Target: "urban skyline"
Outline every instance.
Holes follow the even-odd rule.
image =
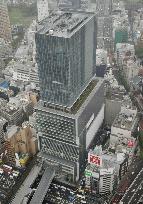
[[[0,204],[80,204],[129,204],[143,204],[143,187],[142,183],[143,161],[143,67],[143,5],[142,1],[98,0],[9,0],[5,2],[0,0],[0,134]]]

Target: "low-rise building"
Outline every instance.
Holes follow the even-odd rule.
[[[21,106],[17,106],[16,104],[12,104],[2,99],[0,101],[0,113],[2,116],[3,117],[10,123],[8,124],[18,124],[22,122],[23,118],[23,110]]]
[[[16,61],[12,60],[8,65],[3,72],[5,78],[11,81],[13,81],[12,80],[17,82],[18,81],[23,83],[24,84],[28,84],[33,83],[38,89],[39,85],[39,80],[37,68],[37,65],[31,61],[26,59],[21,59]]]
[[[7,120],[10,125],[19,125],[23,122],[25,117],[27,118],[28,117],[33,113],[34,102],[31,101],[35,99],[30,100],[30,93],[19,93],[18,95],[14,97],[10,97],[8,103],[6,100],[2,99],[0,99],[0,114]]]
[[[128,43],[117,43],[116,46],[116,51],[115,55],[117,63],[120,67],[121,65],[122,67],[124,59],[127,54],[130,58],[134,57],[135,53],[135,50],[134,45],[132,45]]]
[[[121,111],[120,112],[115,119],[112,126],[111,127],[111,138],[110,142],[113,143],[115,143],[119,141],[119,140],[123,140],[125,139],[129,140],[133,138],[133,133],[134,133],[137,126],[137,121],[138,123],[137,116],[137,109],[128,109],[124,107],[121,107]]]
[[[90,150],[88,154],[88,163],[85,172],[85,182],[86,188],[90,189],[93,193],[97,193],[102,194],[112,193],[118,182],[127,171],[128,167],[128,157],[125,153],[111,152],[110,149],[109,149],[102,151],[97,151],[97,148],[98,150],[100,146],[96,146],[94,150]]]
[[[132,102],[129,96],[128,96],[124,87],[120,85],[116,86],[112,86],[112,84],[107,84],[106,91],[105,108],[105,123],[111,126],[114,121],[116,117],[119,113],[121,111],[121,107],[131,108],[133,107]],[[111,80],[110,80],[110,83],[113,81]]]
[[[8,126],[7,131],[5,135],[5,148],[7,157],[9,161],[15,163],[16,161],[16,159],[21,158],[17,155],[24,154],[28,154],[34,155],[37,153],[38,149],[38,144],[36,132],[33,128],[32,126],[31,128],[28,122],[22,124],[22,128],[18,128],[20,127],[14,125],[12,126]]]
[[[104,77],[106,71],[107,65],[107,51],[103,49],[97,49],[96,52],[96,76],[99,77]]]
[[[97,49],[96,52],[96,66],[100,65],[101,64],[107,64],[107,51],[103,49]]]
[[[136,93],[143,93],[143,88],[142,77],[137,75],[133,77],[130,81],[130,90],[133,94]]]
[[[137,140],[135,136],[135,133],[137,129],[138,119],[137,114],[137,110],[135,109],[127,109],[123,107],[122,107],[120,112],[115,119],[112,126],[111,127],[110,144],[112,148],[117,150],[116,151],[120,152],[120,151],[125,153],[128,154],[129,158],[128,162],[131,163],[133,157],[137,146]]]
[[[123,106],[124,95],[125,97],[124,93],[125,95],[125,90],[122,86],[114,87],[109,86],[106,93],[105,106],[105,123],[109,125],[113,125],[112,124],[115,119],[117,115],[120,111],[121,109],[122,104]]]
[[[128,84],[130,84],[131,79],[138,75],[139,69],[139,67],[135,60],[131,59],[127,60],[124,60],[123,66],[123,70],[125,78]]]

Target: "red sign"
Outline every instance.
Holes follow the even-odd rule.
[[[89,154],[88,157],[88,162],[92,164],[94,164],[98,166],[100,166],[102,162],[102,161],[101,157],[97,156],[98,155]]]
[[[134,145],[134,141],[132,140],[128,140],[128,147],[133,147]]]

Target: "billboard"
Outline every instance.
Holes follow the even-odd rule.
[[[88,163],[93,164],[99,166],[103,165],[102,164],[102,160],[101,156],[99,156],[89,153],[88,156]]]

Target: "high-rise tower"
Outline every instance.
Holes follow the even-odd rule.
[[[38,16],[38,20],[39,22],[43,20],[45,18],[49,16],[49,7],[48,0],[37,0],[37,4]]]
[[[37,61],[38,65],[40,82],[41,98],[44,102],[46,102],[66,106],[70,107],[77,99],[81,93],[86,87],[92,79],[94,75],[95,64],[96,54],[96,27],[95,18],[93,14],[77,13],[64,13],[60,12],[56,14],[53,14],[41,22],[39,30],[36,35],[37,57]]]
[[[37,114],[36,118],[37,122],[39,141],[39,145],[41,152],[41,156],[49,162],[61,165],[63,173],[74,181],[79,179],[79,175],[84,167],[86,154],[86,150],[89,146],[104,118],[104,84],[102,79],[98,79],[94,77],[96,61],[96,20],[94,14],[90,13],[74,12],[63,12],[59,11],[50,15],[50,16],[42,21],[36,34],[36,40],[37,60],[40,84],[41,100],[36,109]]]
[[[3,38],[5,41],[10,42],[11,42],[12,37],[11,34],[10,22],[9,18],[8,13],[7,5],[4,0],[0,0],[0,38]]]

